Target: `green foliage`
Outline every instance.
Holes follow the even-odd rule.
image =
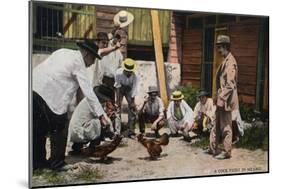
[[[208,148],[209,144],[209,137],[205,136],[203,137],[199,140],[191,144],[191,146],[200,148],[204,149]]]
[[[268,144],[269,140],[268,135],[269,134],[268,127],[264,126],[265,127],[252,127],[246,130],[245,131],[244,136],[240,137],[240,140],[235,145],[235,147],[240,148],[242,148],[252,150],[261,149],[265,151],[267,151],[269,146]],[[200,148],[205,149],[208,147],[209,143],[209,137],[207,136],[203,136],[199,141],[195,141],[197,142],[191,144],[191,146]]]
[[[239,142],[236,145],[236,147],[241,148],[245,148],[251,150],[261,149],[267,151],[268,149],[268,133],[269,135],[268,127],[264,126],[265,127],[252,127],[246,130],[245,131],[244,136],[240,138]]]
[[[254,112],[254,108],[249,105],[242,103],[241,102],[239,106],[240,112],[242,119],[243,120],[247,122],[251,122],[255,116]]]
[[[198,100],[197,101],[197,96],[196,96],[199,89],[190,85],[186,85],[188,86],[183,86],[179,87],[179,90],[183,93],[184,97],[184,99],[187,103],[192,109],[194,108]]]
[[[77,179],[89,182],[97,181],[95,180],[102,178],[102,176],[100,172],[97,168],[93,169],[85,169],[76,175],[76,177]]]

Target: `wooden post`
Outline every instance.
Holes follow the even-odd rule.
[[[162,46],[161,37],[159,20],[158,11],[156,10],[151,10],[152,26],[154,46],[155,51],[156,63],[156,69],[158,77],[160,94],[161,98],[163,101],[165,108],[167,108],[168,104],[168,99],[166,86],[165,77],[165,73],[163,55]]]

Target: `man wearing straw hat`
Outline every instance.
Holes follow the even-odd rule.
[[[159,92],[157,87],[155,86],[149,86],[148,91],[148,97],[145,101],[139,113],[139,128],[141,133],[145,133],[145,123],[150,123],[152,124],[151,128],[155,133],[156,138],[160,137],[159,132],[159,130],[164,126],[165,122],[165,120],[164,107],[162,99],[158,96]]]
[[[216,45],[218,53],[224,58],[218,69],[216,76],[216,97],[215,101],[217,106],[216,113],[216,126],[211,130],[210,137],[210,143],[209,148],[204,152],[214,155],[216,159],[225,159],[231,157],[232,143],[232,137],[233,133],[232,128],[232,111],[239,109],[239,104],[237,90],[237,78],[238,72],[237,63],[234,57],[230,51],[230,40],[229,36],[223,35],[219,35],[217,38]],[[218,143],[223,142],[224,150],[220,154],[218,150]]]
[[[121,38],[120,45],[121,43],[121,47],[120,50],[122,54],[124,59],[127,58],[127,47],[128,35],[126,27],[131,23],[133,22],[134,18],[133,14],[125,10],[121,10],[115,15],[113,20],[114,22],[114,27],[115,27],[112,32],[112,35],[115,36],[118,34]]]
[[[184,96],[181,91],[174,91],[171,96],[171,101],[169,104],[167,111],[167,115],[168,125],[170,129],[170,133],[172,137],[174,136],[178,136],[180,130],[184,138],[189,138],[188,133],[188,132],[192,125],[194,121],[193,116],[193,112],[189,105],[185,102],[184,97]]]
[[[33,169],[46,168],[50,168],[56,170],[66,170],[70,167],[64,162],[67,137],[67,114],[68,108],[79,87],[81,88],[89,105],[91,111],[97,115],[102,125],[108,125],[108,122],[105,118],[105,113],[95,94],[92,89],[89,78],[87,76],[86,68],[94,64],[96,58],[101,59],[100,55],[98,53],[98,46],[91,40],[85,40],[87,41],[77,43],[81,50],[60,49],[52,53],[50,57],[33,69],[33,128],[33,142]],[[51,156],[48,162],[46,159],[46,138],[49,133],[50,135],[51,147]]]
[[[122,66],[122,67],[118,69],[115,75],[115,82],[114,86],[116,89],[116,102],[119,109],[120,111],[123,98],[124,97],[125,97],[128,103],[129,108],[128,113],[128,122],[127,126],[128,130],[128,137],[134,137],[135,135],[134,129],[136,117],[136,113],[135,96],[137,95],[139,79],[137,75],[135,74],[136,66],[136,62],[132,59],[128,58],[123,61]],[[121,110],[120,113],[121,115]]]

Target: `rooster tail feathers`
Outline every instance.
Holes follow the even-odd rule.
[[[162,134],[157,142],[158,144],[166,146],[164,145],[168,145],[169,141],[169,135],[167,133],[163,133],[165,134]]]

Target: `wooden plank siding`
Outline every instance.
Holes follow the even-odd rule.
[[[128,11],[132,13],[134,16],[134,22],[128,26],[128,36],[129,44],[138,45],[145,45],[149,46],[153,44],[152,31],[152,24],[151,20],[150,9],[146,9],[128,8]],[[171,15],[171,11],[167,11],[159,10],[159,19],[161,35],[161,39],[162,43],[164,46],[168,46],[170,32],[169,27],[170,29]]]
[[[63,17],[63,26],[64,30],[63,33],[65,38],[69,39],[90,38],[94,38],[96,35],[96,28],[95,7],[93,6],[82,6],[74,4],[66,4],[64,5],[66,9],[64,12]],[[89,12],[93,14],[92,15],[88,15],[80,14],[73,12],[67,11],[67,9],[72,9],[76,10]]]
[[[120,8],[115,7],[101,6],[96,6],[96,32],[104,32],[109,33],[113,30],[114,26],[113,19],[116,13],[117,13],[122,9]]]
[[[202,53],[202,30],[200,29],[186,29],[184,30],[183,43],[183,57],[181,74],[182,82],[183,85],[187,84],[191,84],[191,85],[196,87],[200,87],[201,78],[201,73]]]
[[[231,40],[231,51],[235,57],[237,61],[238,65],[238,91],[240,100],[245,103],[254,104],[255,102],[256,89],[257,69],[258,46],[259,30],[259,24],[260,24],[258,20],[254,20],[251,22],[247,22],[247,24],[242,22],[234,24],[229,25],[229,33]]]
[[[171,63],[181,63],[182,61],[182,39],[184,23],[184,16],[175,12],[173,12],[172,15],[171,23],[170,36],[169,48],[168,57],[168,62]],[[192,45],[191,48],[193,48]]]

